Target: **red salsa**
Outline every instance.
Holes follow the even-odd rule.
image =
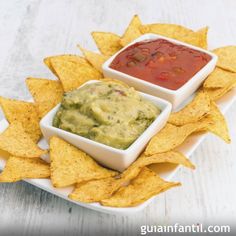
[[[147,40],[135,43],[127,48],[115,57],[115,58],[110,65],[110,68],[152,83],[172,90],[176,90],[185,84],[189,80],[202,68],[211,60],[211,56],[203,52],[181,45],[175,44],[164,39],[158,39],[154,40]]]

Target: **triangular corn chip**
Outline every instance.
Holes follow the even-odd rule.
[[[211,101],[209,113],[199,121],[194,123],[190,123],[182,126],[176,126],[168,123],[163,129],[152,138],[147,147],[145,151],[145,155],[151,155],[168,151],[173,149],[177,147],[184,142],[187,137],[191,134],[195,132],[203,131],[207,131],[211,132],[220,137],[227,143],[229,143],[230,139],[228,130],[226,122],[222,114],[215,103]]]
[[[58,77],[56,73],[56,72],[51,64],[51,57],[47,57],[46,59],[45,57],[43,61],[48,68],[49,68],[52,73]]]
[[[216,135],[223,139],[226,143],[230,143],[231,142],[227,125],[226,121],[223,115],[220,111],[216,104],[212,100],[211,105],[211,110],[209,114],[205,117],[203,118],[202,122],[205,126],[204,130],[211,132]]]
[[[230,87],[235,84],[236,84],[236,73],[234,73],[224,70],[220,68],[216,67],[214,71],[208,76],[203,85],[204,88],[214,88],[212,89],[219,88],[226,88]]]
[[[182,165],[188,168],[195,169],[195,167],[191,162],[190,160],[186,158],[183,154],[177,151],[170,151],[168,152],[156,154],[149,156],[145,156],[147,155],[143,154],[130,166],[122,173],[121,178],[127,181],[131,180],[137,176],[137,175],[143,167],[153,164],[162,163],[169,163]]]
[[[207,37],[208,27],[205,27],[195,32],[192,30],[187,28],[180,25],[170,24],[151,24],[147,25],[144,25],[140,26],[140,30],[143,34],[148,33],[152,33],[161,35],[178,40],[192,45],[204,48],[207,48]]]
[[[127,186],[122,187],[110,198],[101,201],[102,205],[106,206],[119,207],[129,207],[138,205],[142,203],[152,197],[173,187],[182,185],[180,183],[170,182],[168,182],[162,179],[153,171],[147,168],[144,168],[136,178]]]
[[[208,32],[209,28],[208,27],[204,27],[204,28],[199,29],[201,30],[196,31],[196,34],[199,40],[198,44],[196,46],[200,47],[204,49],[207,49],[208,47]]]
[[[190,123],[179,127],[168,123],[166,125],[163,129],[152,138],[147,147],[145,151],[145,155],[153,155],[159,153],[166,152],[172,150],[180,145],[184,142],[187,137],[193,133],[201,130],[203,126],[200,121],[195,123]]]
[[[107,56],[97,53],[87,50],[78,45],[80,49],[84,56],[92,66],[98,70],[98,71],[103,72],[102,67],[103,63],[110,57],[108,56]]]
[[[50,173],[49,164],[39,158],[31,159],[33,158],[28,158],[12,156],[7,160],[6,166],[0,175],[0,182],[15,182],[24,179],[31,179],[46,178],[50,177]]]
[[[101,73],[89,64],[86,59],[78,56],[67,55],[64,55],[60,56],[55,56],[50,58],[50,66],[54,69],[51,71],[55,71],[62,84],[63,89],[65,92],[76,89],[84,83],[88,81],[89,80],[96,80],[102,78],[102,77]]]
[[[11,123],[16,121],[21,123],[26,133],[29,134],[33,141],[36,142],[40,139],[41,135],[41,133],[39,125],[39,117],[37,109],[37,106],[33,103],[11,99],[0,97],[0,104],[2,108],[6,118],[7,119],[9,123]]]
[[[207,47],[207,39],[208,27],[205,27],[195,32],[189,32],[189,33],[184,35],[180,34],[179,35],[175,35],[175,39],[176,39],[183,42],[199,47],[206,49]]]
[[[197,94],[192,101],[179,111],[171,114],[168,121],[170,123],[179,126],[189,123],[197,122],[198,121],[206,115],[210,110],[210,105],[211,101],[210,98],[206,92],[201,91],[197,93]]]
[[[70,193],[69,198],[73,200],[78,201],[89,203],[94,202],[98,202],[104,199],[111,197],[111,195],[121,187],[122,181],[123,180],[112,178],[114,177],[108,177],[108,178],[96,180],[92,180],[87,182],[83,182],[79,184],[77,184],[75,188],[71,194]]]
[[[58,81],[51,80],[38,78],[26,78],[26,83],[30,92],[33,97],[36,104],[38,106],[39,116],[42,117],[61,101],[63,93],[63,89],[61,83]]]
[[[97,164],[91,157],[77,148],[57,137],[52,137],[50,141],[50,153],[51,167],[50,165],[51,173],[51,178],[52,182],[55,187],[63,187],[67,186],[84,181],[87,181],[93,179],[100,179],[116,175],[117,172],[106,169]]]
[[[180,25],[172,24],[162,24],[156,23],[158,24],[152,24],[144,25],[140,26],[140,31],[144,34],[148,33],[152,33],[161,35],[172,38],[177,39],[181,37],[185,36],[194,32],[194,31]]]
[[[143,154],[130,166],[121,174],[120,178],[111,177],[103,179],[97,180],[93,180],[77,184],[73,192],[68,197],[74,200],[84,202],[98,202],[104,199],[110,198],[112,194],[118,190],[121,186],[127,183],[138,175],[142,168],[151,164],[162,163],[167,163],[180,164],[184,166],[189,168],[194,169],[195,167],[184,155],[179,152],[175,151],[170,151],[165,153],[157,154],[150,156],[146,156]]]
[[[218,56],[217,66],[223,69],[228,70],[232,72],[236,72],[236,46],[226,46],[224,47],[218,48],[212,51]]]
[[[12,122],[9,126],[4,132],[0,134],[0,149],[1,149],[15,156],[18,156],[32,158],[39,157],[44,154],[48,152],[45,150],[40,149],[32,140],[29,135],[25,132],[23,127],[21,123],[17,122]]]
[[[125,46],[131,42],[135,39],[142,35],[142,34],[139,28],[140,28],[141,24],[142,26],[141,20],[140,20],[138,15],[134,15],[131,21],[124,34],[121,38],[120,42],[122,46]]]
[[[0,149],[0,154],[1,158],[8,159],[11,155],[9,152],[5,151]]]
[[[107,56],[111,56],[121,49],[122,47],[120,43],[120,37],[117,35],[112,33],[106,32],[92,32],[92,36],[98,48],[102,54]]]
[[[220,99],[221,98],[231,90],[235,87],[236,87],[236,82],[235,84],[231,84],[230,86],[222,88],[205,88],[204,90],[209,96],[213,101],[216,101]]]
[[[75,55],[67,54],[63,55],[59,55],[53,56],[48,57],[43,60],[46,66],[50,69],[52,73],[58,77],[57,73],[53,67],[52,63],[51,65],[51,60],[53,60],[57,58],[60,58],[66,61],[68,61],[76,63],[83,64],[83,63],[86,64],[86,62],[85,58]]]

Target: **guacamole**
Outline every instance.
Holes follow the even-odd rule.
[[[157,106],[141,97],[138,92],[133,89],[117,83],[109,82],[98,82],[96,83],[88,84],[78,89],[71,92],[65,93],[60,107],[53,120],[53,126],[82,136],[118,149],[126,149],[137,139],[159,114],[160,110]]]

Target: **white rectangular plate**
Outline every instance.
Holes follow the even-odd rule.
[[[90,204],[79,202],[73,201],[68,198],[69,193],[73,190],[73,187],[62,188],[58,189],[53,187],[49,179],[27,179],[25,181],[42,189],[58,196],[76,204],[90,209],[106,213],[113,214],[131,214],[144,209],[147,205],[151,203],[156,196],[148,200],[142,204],[134,207],[126,208],[122,208],[104,207],[98,203],[94,203]],[[179,150],[188,157],[192,156],[191,155],[198,146],[203,141],[207,134],[204,133],[200,134],[191,135],[179,148]],[[178,169],[180,167],[169,164],[164,164],[162,165],[158,165],[159,168],[156,170],[160,176],[167,180],[171,180],[171,179]],[[235,100],[236,96],[236,89],[234,89],[217,102],[219,106],[221,111],[225,114],[227,110],[228,110]],[[8,127],[8,123],[4,118],[0,123],[0,132],[4,131]],[[0,156],[0,169],[3,169],[5,165],[5,160]],[[47,144],[43,138],[39,145],[43,148],[48,148]]]

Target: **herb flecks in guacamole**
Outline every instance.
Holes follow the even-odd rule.
[[[53,120],[53,126],[82,136],[101,143],[120,149],[125,149],[131,145],[144,131],[153,121],[161,111],[152,103],[142,98],[137,91],[132,88],[128,88],[120,84],[109,82],[99,82],[97,83],[88,84],[78,89],[71,92],[65,93],[60,107]]]

